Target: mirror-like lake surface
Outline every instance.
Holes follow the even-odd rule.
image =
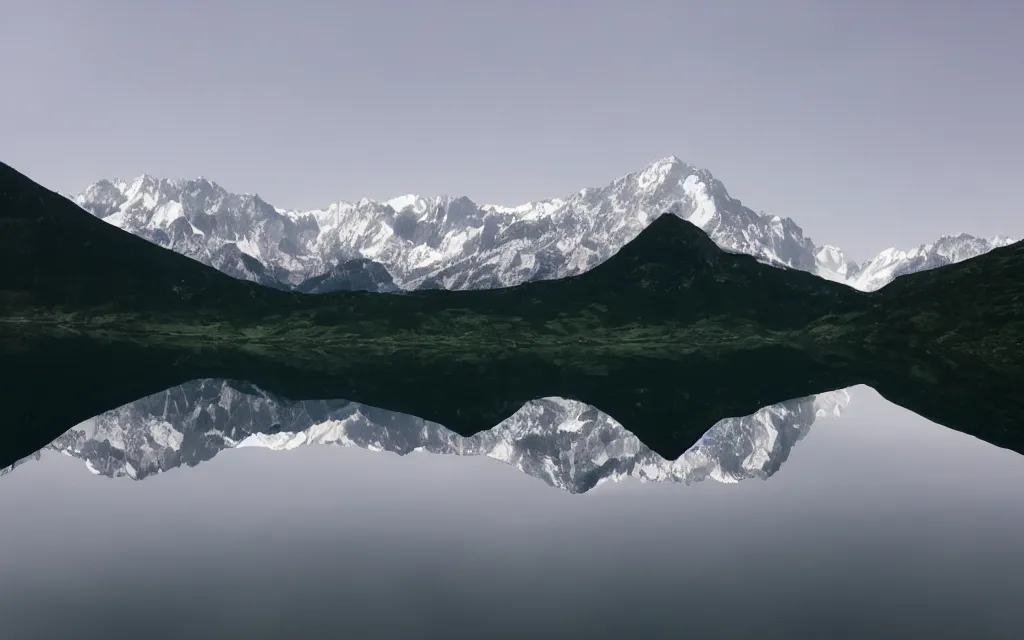
[[[465,638],[894,637],[1015,638],[1024,630],[1024,549],[1019,541],[1024,527],[1024,457],[933,424],[886,401],[866,387],[857,387],[842,417],[819,417],[781,469],[764,482],[659,484],[626,479],[576,496],[493,459],[416,453],[404,455],[317,444],[282,452],[256,448],[231,449],[194,468],[178,467],[141,481],[90,475],[81,461],[50,451],[0,479],[0,613],[4,639],[106,637],[356,637]]]

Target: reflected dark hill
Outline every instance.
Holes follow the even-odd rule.
[[[5,369],[19,373],[0,389],[0,399],[12,410],[0,466],[8,464],[46,445],[69,427],[98,414],[193,379],[218,378],[247,381],[291,401],[336,397],[421,417],[468,437],[503,421],[533,399],[556,396],[589,404],[608,414],[665,459],[677,459],[720,419],[751,414],[768,405],[866,382],[887,398],[935,421],[1017,451],[1024,450],[1020,426],[1024,319],[1024,244],[1012,245],[955,265],[905,277],[869,295],[803,272],[764,265],[752,257],[722,252],[700,229],[671,215],[662,216],[605,263],[580,276],[486,291],[416,291],[403,295],[351,292],[310,295],[276,290],[233,278],[99,221],[71,203],[4,166],[0,180],[0,273],[6,274],[0,294],[0,353]]]
[[[51,342],[48,349],[39,348],[4,359],[24,373],[0,393],[14,417],[9,425],[60,425],[60,432],[91,417],[182,382],[177,378],[206,378],[233,373],[283,401],[313,400],[340,392],[362,404],[425,418],[468,438],[505,420],[532,399],[560,397],[594,406],[617,421],[663,458],[676,460],[715,423],[729,417],[749,415],[768,405],[849,386],[847,374],[810,361],[792,357],[796,352],[770,348],[746,358],[734,355],[715,360],[701,354],[678,362],[641,358],[634,363],[618,361],[595,375],[528,359],[437,367],[413,358],[360,363],[357,376],[312,375],[302,370],[269,366],[260,358],[219,359],[215,366],[199,367],[166,351],[118,345],[99,346],[76,336]],[[49,442],[20,451],[8,464],[43,447]],[[786,372],[786,376],[770,374],[772,370]],[[59,402],[47,402],[45,398],[59,398]]]
[[[481,455],[500,460],[557,488],[579,494],[603,482],[628,477],[661,482],[695,482],[710,478],[725,482],[771,477],[787,460],[794,445],[806,435],[818,415],[837,415],[850,399],[846,391],[793,400],[760,409],[753,415],[719,421],[677,460],[664,460],[604,413],[580,403],[555,397],[530,402],[502,423],[467,439],[434,422],[341,400],[284,403],[254,387],[221,380],[193,381],[107,412],[63,434],[46,448],[84,460],[91,472],[105,476],[141,479],[181,466],[194,466],[238,445],[284,450],[310,444],[339,444],[404,455],[416,451],[450,455]]]

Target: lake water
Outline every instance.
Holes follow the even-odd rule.
[[[405,456],[320,444],[282,452],[255,448],[232,449],[195,468],[182,467],[139,481],[90,475],[81,461],[50,452],[0,478],[0,637],[7,639],[107,637],[182,638],[211,637],[563,638],[878,637],[1014,638],[1024,635],[1024,498],[1024,457],[941,427],[887,402],[868,388],[857,387],[843,416],[819,418],[775,476],[732,484],[605,483],[582,495],[571,495],[492,459],[413,453]]]

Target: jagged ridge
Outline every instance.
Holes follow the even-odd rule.
[[[594,267],[631,240],[660,213],[668,210],[700,227],[722,248],[755,256],[764,261],[808,271],[865,290],[874,290],[902,271],[940,266],[945,255],[954,262],[1008,243],[1010,239],[945,238],[909,252],[888,251],[860,266],[846,259],[837,247],[815,245],[791,219],[756,213],[732,197],[710,173],[669,156],[603,187],[584,189],[568,196],[515,207],[476,204],[467,198],[407,196],[384,202],[337,203],[319,211],[278,210],[255,195],[233,195],[209,180],[164,180],[145,175],[133,181],[100,181],[80,193],[75,200],[87,210],[117,226],[239,277],[269,284],[265,277],[238,266],[236,251],[256,257],[276,279],[293,285],[328,271],[332,265],[361,257],[383,264],[401,288],[489,288],[577,274]]]

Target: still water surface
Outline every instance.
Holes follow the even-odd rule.
[[[81,462],[52,452],[0,479],[0,638],[59,638],[332,637],[488,638],[625,637],[873,637],[1016,638],[1024,627],[1024,550],[1020,541],[1024,526],[1024,457],[939,427],[859,387],[842,418],[820,418],[780,471],[767,481],[665,485],[632,481],[602,485],[584,495],[570,495],[494,460],[416,453],[404,456],[331,446],[309,446],[286,452],[232,449],[195,468],[179,468],[138,482],[90,475]]]

